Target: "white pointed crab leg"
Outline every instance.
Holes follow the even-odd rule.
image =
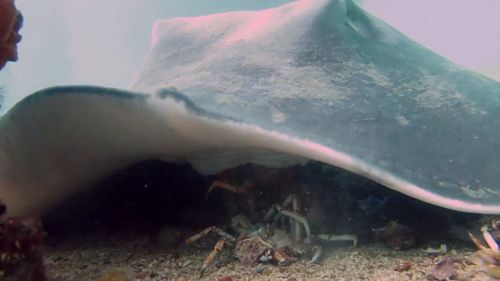
[[[271,207],[265,215],[264,218],[267,221],[276,221],[281,218],[283,218],[283,214],[284,215],[289,217],[289,222],[290,234],[294,237],[296,241],[300,241],[302,237],[301,228],[300,224],[298,222],[304,223],[304,228],[309,228],[307,221],[304,217],[298,214],[299,205],[296,196],[290,193],[281,205],[276,204]],[[286,210],[289,205],[294,211],[290,211]],[[308,236],[310,236],[310,231],[308,231]]]
[[[500,251],[499,250],[499,247],[497,243],[488,230],[488,226],[483,226],[481,229],[481,231],[485,241],[491,249],[492,250],[496,252]]]
[[[296,222],[294,224],[295,229],[294,233],[295,237],[295,241],[301,241],[302,236],[301,229],[301,225]],[[299,211],[299,206],[297,198],[293,193],[292,196],[292,205],[293,209],[292,209],[294,213],[298,214],[300,210]]]
[[[320,234],[316,237],[318,237],[318,239],[326,241],[351,241],[353,242],[353,246],[356,247],[358,243],[358,239],[357,235],[346,234],[344,235],[324,234]]]
[[[276,214],[276,205],[273,205],[266,213],[264,217],[264,220],[268,222],[270,221],[275,222],[279,217],[280,216],[275,216]]]
[[[490,248],[489,248],[482,244],[482,242],[469,232],[468,231],[469,236],[475,245],[482,251],[486,253],[491,256],[495,257],[496,259],[500,259],[500,251],[495,251]]]
[[[291,211],[285,209],[280,206],[276,206],[276,208],[281,214],[289,217],[292,218],[296,221],[301,222],[304,227],[306,234],[306,239],[310,239],[311,233],[308,221],[307,220],[304,216],[298,214]]]
[[[448,249],[446,244],[441,244],[439,248],[433,248],[429,247],[423,251],[427,254],[441,254],[446,253]]]
[[[283,209],[288,207],[289,206],[293,207],[296,203],[296,199],[294,195],[293,194],[289,194],[283,202],[282,205],[283,206],[275,205],[275,207],[279,212],[279,207],[283,208]],[[295,220],[291,217],[289,217],[289,222],[290,234],[292,237],[296,237],[296,226],[297,224]]]

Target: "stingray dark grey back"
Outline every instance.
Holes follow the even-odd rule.
[[[482,204],[500,205],[499,169],[500,125],[500,83],[462,68],[426,49],[365,12],[350,1],[298,1],[276,9],[259,12],[242,12],[190,19],[175,19],[158,22],[155,27],[153,46],[134,89],[148,90],[166,87],[176,87],[201,107],[267,129],[314,141],[362,160],[439,195],[465,201],[476,201]]]

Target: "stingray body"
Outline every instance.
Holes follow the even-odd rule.
[[[314,159],[366,176],[391,188],[432,204],[463,211],[500,214],[500,187],[498,183],[500,130],[500,83],[461,68],[424,48],[365,12],[350,1],[300,0],[275,9],[237,12],[193,18],[179,18],[157,22],[154,26],[152,48],[132,89],[137,93],[94,87],[62,87],[43,90],[23,100],[0,120],[0,196],[8,205],[12,214],[44,210],[71,193],[116,170],[144,159],[153,158],[177,162],[189,162],[202,173],[211,174],[248,162],[278,167]]]

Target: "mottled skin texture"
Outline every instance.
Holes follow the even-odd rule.
[[[44,281],[48,280],[44,267],[42,251],[42,244],[45,234],[40,220],[32,217],[25,217],[3,218],[3,214],[7,211],[4,204],[0,202],[0,279],[8,281]]]
[[[17,61],[18,57],[17,48],[17,43],[19,43],[21,39],[19,32],[22,26],[23,18],[20,12],[16,9],[15,4],[13,0],[0,0],[0,71],[8,61]]]

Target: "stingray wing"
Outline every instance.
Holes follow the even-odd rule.
[[[0,120],[0,198],[6,202],[11,213],[24,213],[35,210],[43,210],[69,194],[122,167],[149,158],[190,162],[201,172],[212,173],[247,162],[276,166],[284,166],[312,159],[335,165],[368,177],[391,188],[430,203],[457,210],[500,214],[500,189],[497,183],[499,162],[496,154],[499,144],[500,84],[459,67],[429,51],[367,14],[349,1],[302,0],[278,8],[256,12],[239,12],[196,18],[161,21],[155,24],[152,49],[134,86],[139,92],[152,93],[157,89],[174,86],[181,91],[165,90],[153,95],[136,94],[123,91],[93,87],[63,87],[44,90],[25,99]]]
[[[500,83],[462,68],[426,49],[389,26],[363,11],[351,1],[295,1],[279,8],[253,12],[238,12],[194,18],[181,18],[159,21],[155,24],[152,49],[134,86],[135,89],[147,91],[168,86],[179,89],[197,104],[210,111],[239,119],[267,130],[280,132],[294,137],[311,141],[368,163],[373,167],[418,186],[423,191],[461,202],[474,202],[486,206],[500,206],[500,188],[498,184],[500,129]],[[462,208],[438,202],[415,192],[404,191],[403,187],[384,183],[389,186],[423,200],[447,207]]]

